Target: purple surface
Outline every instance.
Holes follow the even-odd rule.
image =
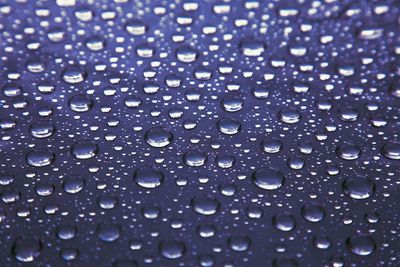
[[[282,266],[400,266],[400,172],[400,141],[399,134],[400,82],[399,1],[257,1],[253,0],[209,1],[78,1],[68,0],[46,1],[2,1],[0,5],[0,87],[0,266]]]

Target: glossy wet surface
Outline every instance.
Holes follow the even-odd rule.
[[[400,261],[400,139],[399,135],[400,82],[399,1],[259,1],[255,0],[197,1],[134,1],[122,0],[84,1],[66,0],[44,1],[5,1],[0,1],[1,64],[0,101],[0,266],[275,266],[398,266]]]

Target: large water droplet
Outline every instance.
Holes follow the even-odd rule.
[[[49,137],[54,134],[55,130],[55,128],[54,124],[49,121],[45,120],[40,120],[31,125],[30,130],[31,135],[37,138],[45,138]]]
[[[341,144],[336,150],[337,155],[341,158],[345,160],[353,160],[357,159],[361,155],[361,151],[358,146],[351,144]]]
[[[86,140],[84,140],[76,143],[71,146],[71,152],[74,157],[78,159],[89,159],[95,156],[98,152],[98,145]]]
[[[280,171],[270,168],[260,168],[255,171],[252,175],[252,179],[256,186],[257,186],[262,189],[269,190],[275,190],[279,188],[284,184],[284,180],[285,180],[284,176]]]
[[[208,197],[194,197],[191,201],[191,205],[194,210],[195,211],[200,214],[205,215],[211,215],[215,214],[218,210],[220,205],[218,201],[216,199]]]
[[[144,188],[148,188],[150,189],[155,188],[161,185],[164,180],[164,176],[162,172],[155,168],[150,166],[141,166],[135,171],[134,176],[134,181],[140,186]]]
[[[185,243],[173,240],[171,241],[162,241],[159,246],[160,252],[162,256],[168,259],[177,259],[183,256],[185,252]]]
[[[400,143],[391,142],[384,145],[381,150],[382,154],[388,159],[395,160],[400,160]]]
[[[375,240],[372,237],[368,236],[356,235],[352,235],[354,236],[349,237],[346,242],[347,248],[353,253],[360,256],[367,256],[375,252],[376,246]]]
[[[160,148],[168,146],[172,141],[173,137],[172,133],[168,130],[162,127],[156,127],[149,129],[145,134],[145,140],[149,145],[153,147]]]
[[[26,160],[29,165],[36,167],[42,167],[47,166],[53,163],[55,159],[55,155],[53,152],[43,149],[36,149],[31,151],[26,154]]]
[[[15,241],[12,247],[12,254],[18,261],[25,262],[32,262],[40,256],[40,254],[43,245],[41,241],[35,237],[31,236],[21,236]]]
[[[83,82],[87,77],[87,73],[81,69],[82,68],[75,66],[71,66],[73,67],[69,67],[64,70],[61,75],[64,82],[71,84],[75,84]]]
[[[358,176],[354,177],[347,178],[342,185],[344,193],[354,199],[365,199],[371,197],[375,191],[375,186],[374,182],[373,182],[367,178]]]

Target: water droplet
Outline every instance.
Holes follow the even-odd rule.
[[[372,237],[368,236],[356,235],[352,235],[354,236],[349,237],[346,242],[347,248],[353,253],[360,256],[366,256],[370,255],[374,252],[376,248],[376,244],[374,239]]]
[[[172,142],[173,136],[171,132],[165,128],[161,127],[154,127],[150,129],[145,133],[145,139],[147,143],[148,144],[153,147],[160,148],[168,146]]]
[[[307,204],[303,206],[301,212],[304,219],[310,222],[314,222],[312,223],[318,222],[324,219],[325,215],[325,210],[321,205],[315,204]]]
[[[234,135],[240,132],[241,128],[241,126],[240,122],[232,118],[225,117],[227,118],[225,118],[220,119],[217,123],[217,127],[220,132],[227,135]]]
[[[381,150],[382,154],[388,159],[395,160],[400,160],[400,143],[391,142],[384,145]]]
[[[78,159],[82,159],[84,160],[89,159],[97,155],[98,151],[98,145],[86,140],[84,140],[76,143],[71,146],[71,152],[74,157]]]
[[[280,110],[278,113],[279,120],[285,123],[292,124],[299,122],[301,119],[301,114],[299,111],[292,109],[283,109],[285,110]]]
[[[65,69],[62,73],[62,78],[64,82],[71,84],[77,84],[82,82],[87,79],[87,74],[85,71],[81,70],[81,68],[76,66],[72,66]]]
[[[118,224],[104,223],[100,223],[97,227],[97,234],[99,239],[106,242],[113,242],[119,238],[120,236],[121,229],[119,225]]]
[[[71,176],[63,179],[63,190],[67,193],[71,194],[75,194],[81,192],[83,189],[86,183],[85,180],[78,176]]]
[[[43,149],[36,149],[31,151],[26,154],[26,160],[28,164],[34,167],[43,167],[47,166],[51,164],[55,161],[55,155],[53,152]]]
[[[135,171],[134,176],[134,181],[140,186],[144,188],[148,188],[150,189],[155,188],[159,186],[163,183],[164,179],[164,176],[162,172],[155,168],[150,166],[141,166]]]
[[[159,249],[162,256],[168,259],[177,259],[183,256],[185,252],[185,243],[173,240],[171,241],[162,241],[159,246]]]
[[[22,236],[18,238],[17,238],[12,247],[12,253],[13,255],[18,261],[23,262],[32,262],[39,257],[43,246],[42,242],[37,238],[32,236]]]
[[[374,182],[373,182],[367,178],[358,176],[354,177],[351,177],[346,179],[343,183],[342,187],[345,194],[354,199],[365,199],[371,197],[375,191],[375,186]]]
[[[186,152],[185,152],[183,156],[183,160],[186,165],[192,167],[199,167],[205,165],[207,161],[207,155],[200,151],[194,150],[190,150]]]
[[[249,37],[241,40],[239,46],[240,50],[245,56],[252,57],[257,57],[262,55],[265,50],[265,44],[253,38],[249,38]]]
[[[176,56],[179,61],[183,63],[191,63],[197,60],[199,56],[199,52],[195,49],[189,46],[180,46],[176,51]]]
[[[345,160],[353,160],[358,159],[361,154],[361,151],[358,146],[351,144],[340,144],[336,150],[336,154],[341,158]]]
[[[211,215],[215,214],[218,210],[220,206],[219,202],[216,199],[208,197],[194,197],[191,201],[191,205],[194,210],[195,211],[200,214],[205,215]]]
[[[45,120],[40,120],[31,125],[30,130],[31,135],[37,138],[45,138],[49,137],[54,134],[55,130],[55,128],[54,124],[49,121]]]
[[[245,236],[233,236],[228,239],[228,241],[229,247],[234,251],[241,252],[246,251],[249,247],[251,243],[249,237]]]
[[[262,189],[269,190],[275,190],[279,188],[284,184],[285,178],[283,174],[279,171],[271,168],[260,168],[255,171],[252,176],[252,179],[255,185]]]
[[[294,229],[296,225],[296,220],[294,216],[290,214],[282,213],[283,214],[278,214],[274,216],[272,220],[273,222],[273,226],[278,230],[286,232],[286,231],[290,231]]]
[[[72,96],[69,100],[68,104],[70,109],[75,112],[79,112],[80,113],[89,111],[92,107],[93,105],[93,101],[85,95],[81,94],[77,94],[79,95]]]

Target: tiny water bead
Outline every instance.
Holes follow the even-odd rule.
[[[144,188],[152,189],[158,187],[162,184],[164,180],[164,176],[162,172],[159,170],[153,167],[149,166],[142,166],[138,168],[137,168],[135,172],[134,173],[134,181],[140,186]]]
[[[262,189],[267,190],[274,190],[278,189],[284,185],[285,179],[284,175],[278,170],[277,170],[270,168],[260,168],[255,171],[252,175],[252,180],[256,186]]]
[[[162,148],[168,146],[172,141],[173,137],[172,133],[168,130],[162,127],[153,127],[146,132],[144,136],[145,137],[146,143],[153,147],[160,148]]]

